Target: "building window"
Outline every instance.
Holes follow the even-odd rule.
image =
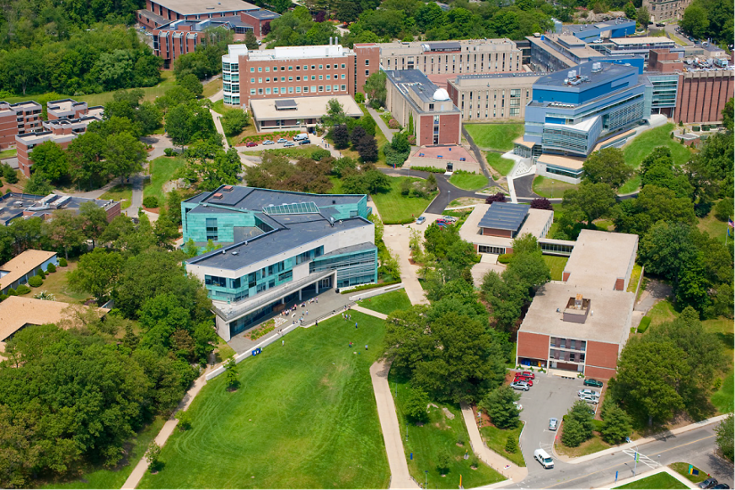
[[[293,67],[292,66],[288,66],[288,71],[292,71],[293,69]]]
[[[273,93],[276,94],[280,93],[279,92],[279,91],[278,87],[274,87],[273,89]]]
[[[251,79],[251,83],[255,83],[255,78],[251,78],[250,81]]]
[[[261,88],[258,89],[258,94],[262,94],[261,95],[263,94],[263,89]]]
[[[218,240],[218,227],[216,218],[206,218],[206,230],[207,240],[211,240],[216,241]]]
[[[317,91],[322,92],[324,91],[324,87],[323,86],[319,86],[319,90]]]
[[[262,81],[263,79],[262,78],[258,78],[258,83],[264,83]]]
[[[330,80],[330,78],[331,80],[330,75],[326,75],[326,80]]]
[[[345,79],[345,74],[342,74],[341,77],[341,79]]]
[[[341,90],[344,91],[346,90],[346,85],[341,85]]]
[[[250,95],[255,95],[256,93],[256,89],[252,88],[251,90],[250,88]]]
[[[330,85],[326,85],[326,91],[329,92],[331,91],[331,87]]]
[[[323,75],[319,75],[319,80],[323,80]]]
[[[322,70],[323,69],[323,65],[320,64],[319,66],[319,70]]]
[[[284,76],[281,77],[281,82],[285,82],[286,81],[286,77]]]
[[[252,66],[250,69],[251,74],[252,73],[254,73],[254,69]]]
[[[315,65],[311,65],[311,70],[315,70],[316,68],[316,66]]]
[[[262,71],[262,67],[258,67],[258,72],[261,73]]]
[[[270,72],[270,67],[266,67],[265,70],[266,72]]]
[[[326,67],[326,69],[330,69],[331,65],[327,64]]]
[[[306,65],[304,65],[303,68],[304,71],[307,71],[308,70],[308,66]]]
[[[296,93],[301,93],[301,88],[302,87],[298,86],[294,89],[296,89]]]
[[[311,78],[311,80],[316,80],[316,76],[314,75],[312,75]]]
[[[270,88],[266,88],[265,91],[266,94],[271,94],[271,90]]]
[[[341,68],[343,68],[343,69],[347,66],[344,64],[345,63],[341,64]]]
[[[365,66],[369,66],[370,64],[369,59],[366,59],[365,62]]]
[[[299,77],[298,75],[296,78],[296,81],[300,81],[301,79],[300,75]]]
[[[309,93],[309,89],[308,86],[304,86],[303,88],[303,92],[305,93]]]
[[[369,70],[365,70],[365,76],[368,77],[369,75]]]
[[[293,93],[293,87],[288,87],[288,92],[289,94]]]
[[[334,91],[338,91],[339,90],[339,86],[337,85],[333,85],[333,89]]]

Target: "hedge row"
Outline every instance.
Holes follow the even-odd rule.
[[[647,329],[649,326],[651,322],[651,318],[646,316],[644,316],[641,320],[641,321],[637,329],[638,333],[644,333]]]
[[[276,141],[281,138],[291,139],[292,138],[300,133],[300,131],[281,131],[277,132],[255,135],[245,137],[240,144],[236,146],[243,146],[249,142],[259,143],[263,141],[268,140]]]
[[[433,167],[414,166],[409,169],[410,170],[423,171],[425,172],[442,174],[446,172],[446,170],[441,169]]]

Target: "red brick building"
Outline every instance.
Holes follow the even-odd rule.
[[[37,132],[42,130],[42,122],[41,117],[42,109],[41,105],[33,101],[29,101],[12,104],[0,101],[0,149],[5,149],[11,146],[15,145],[15,136],[25,134]]]
[[[627,341],[631,325],[635,294],[627,291],[637,251],[638,236],[634,235],[582,230],[563,273],[563,283],[549,283],[539,288],[518,332],[516,364],[540,366],[553,370],[571,371],[595,378],[608,379],[615,375],[619,355]]]
[[[722,111],[727,101],[732,98],[735,87],[734,80],[735,72],[731,70],[723,70],[697,71],[688,71],[679,75],[679,91],[677,101],[677,113],[674,120],[686,123],[702,123],[722,121]]]

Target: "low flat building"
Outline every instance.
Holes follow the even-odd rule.
[[[42,106],[34,101],[29,101],[12,104],[6,102],[0,101],[0,150],[10,147],[15,145],[15,136],[42,131]]]
[[[447,90],[438,88],[421,70],[414,69],[410,70],[387,70],[387,91],[386,106],[388,110],[402,127],[409,127],[412,120],[418,146],[457,145],[461,142],[461,113],[451,99]]]
[[[592,42],[597,40],[601,40],[626,37],[635,33],[636,21],[628,19],[624,18],[617,18],[605,21],[587,24],[570,24],[562,26],[562,32],[570,34],[586,42]]]
[[[321,123],[322,117],[328,114],[329,101],[335,99],[341,104],[347,117],[358,118],[363,116],[363,112],[351,96],[347,95],[303,97],[288,99],[251,99],[250,104],[251,114],[257,131],[262,132],[313,128]]]
[[[545,237],[553,223],[553,211],[548,210],[534,209],[527,205],[510,203],[492,202],[494,203],[477,205],[460,229],[460,235],[462,239],[474,244],[476,252],[484,254],[504,254],[513,252],[512,245],[513,240],[526,234],[530,234],[538,239]]]
[[[447,90],[453,102],[461,111],[463,122],[501,122],[522,121],[525,117],[525,107],[531,99],[533,85],[541,75],[534,73],[514,73],[512,74],[489,74],[459,75],[453,80],[448,81]]]
[[[374,225],[368,219],[367,195],[321,195],[233,186],[222,186],[214,191],[204,193],[182,202],[182,213],[184,242],[191,240],[202,247],[210,240],[225,247],[185,261],[186,271],[203,282],[213,303],[218,334],[225,340],[279,313],[287,306],[332,290],[377,281],[377,249],[374,243]]]
[[[630,334],[635,294],[627,291],[637,251],[638,235],[582,230],[563,273],[563,281],[548,283],[538,289],[518,331],[517,364],[544,367],[548,369],[580,373],[593,378],[608,379],[615,375],[618,357]]]
[[[7,294],[9,289],[16,289],[19,285],[27,283],[29,278],[37,275],[40,270],[47,271],[49,263],[58,266],[58,261],[56,252],[51,252],[39,250],[26,250],[6,263],[0,266],[0,294]]]
[[[87,102],[79,102],[72,99],[61,99],[63,100],[49,101],[47,104],[47,116],[49,121],[71,119],[79,119],[89,114],[90,107],[89,109]],[[102,108],[102,106],[95,106],[91,108],[93,112]]]
[[[121,213],[121,202],[110,200],[83,198],[58,194],[40,195],[11,192],[0,197],[0,225],[7,226],[12,221],[18,219],[25,219],[36,217],[47,219],[55,210],[69,210],[77,213],[83,203],[91,202],[106,211],[108,223]]]

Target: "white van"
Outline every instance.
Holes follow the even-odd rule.
[[[293,141],[298,141],[305,140],[309,139],[309,138],[308,134],[304,133],[302,133],[293,137]]]
[[[541,449],[534,450],[534,458],[546,469],[550,469],[554,468],[554,463],[551,457],[545,450]]]

